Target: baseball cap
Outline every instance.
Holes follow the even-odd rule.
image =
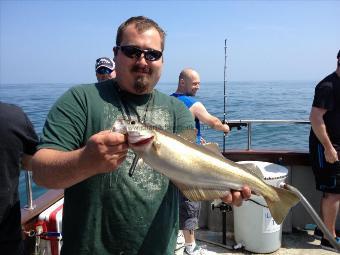
[[[111,70],[114,70],[115,68],[115,64],[112,59],[105,57],[101,57],[96,60],[95,68],[96,72],[99,68],[103,67],[107,68]]]

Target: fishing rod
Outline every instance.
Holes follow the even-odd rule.
[[[224,50],[224,103],[223,122],[221,123],[226,124],[228,124],[230,131],[236,127],[238,131],[239,130],[243,127],[247,127],[248,125],[248,123],[242,123],[241,120],[238,122],[236,122],[228,123],[226,119],[226,108],[227,100],[226,89],[227,81],[226,77],[227,65],[227,39],[225,39]],[[223,153],[225,153],[225,149],[226,135],[228,134],[224,133],[223,138]]]
[[[226,64],[227,56],[227,39],[225,39],[224,50],[224,106],[223,121],[224,125],[226,122],[226,76],[227,62]],[[223,138],[223,153],[225,153],[225,147],[226,133],[224,133]]]

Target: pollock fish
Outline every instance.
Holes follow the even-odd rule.
[[[267,204],[273,218],[277,224],[281,224],[291,208],[299,202],[298,196],[292,192],[281,188],[275,187],[265,183],[261,172],[257,167],[238,164],[225,158],[216,146],[203,146],[195,144],[195,132],[192,130],[186,131],[179,134],[173,134],[155,127],[140,123],[133,120],[128,121],[117,119],[112,128],[112,131],[127,134],[129,146],[139,158],[155,170],[169,178],[181,191],[187,198],[193,201],[198,201],[211,200],[223,197],[229,193],[230,189],[241,190],[244,185],[248,185],[254,194],[263,196]]]

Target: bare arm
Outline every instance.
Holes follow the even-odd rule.
[[[113,171],[124,161],[127,153],[128,146],[124,135],[107,131],[104,131],[92,136],[84,147],[73,151],[66,152],[53,149],[41,149],[35,154],[32,161],[33,175],[34,181],[39,185],[49,188],[53,188],[57,189],[62,188],[67,188],[97,174]]]
[[[210,114],[206,109],[202,103],[198,102],[197,102],[193,104],[189,109],[195,117],[197,117],[201,122],[206,124],[215,129],[218,130],[222,131],[226,133],[230,131],[229,126],[226,124],[222,124],[222,122],[216,117]]]
[[[28,171],[32,171],[32,158],[33,156],[26,154],[24,154],[21,161],[22,167],[23,169]]]
[[[327,110],[322,108],[312,107],[310,115],[311,126],[312,126],[313,131],[322,145],[323,145],[325,152],[324,150],[325,157],[327,162],[332,163],[333,163],[338,160],[338,157],[337,152],[334,148],[331,142],[327,133],[326,126],[324,122],[323,117]]]

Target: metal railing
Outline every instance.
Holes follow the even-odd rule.
[[[228,124],[230,128],[232,128],[237,127],[235,128],[240,129],[243,127],[247,127],[248,134],[247,143],[247,150],[251,150],[252,138],[252,124],[310,124],[310,120],[228,120],[227,123]]]
[[[27,205],[24,206],[24,209],[27,210],[31,210],[35,209],[36,205],[33,204],[32,186],[32,172],[30,171],[25,171],[26,190],[27,200]]]

